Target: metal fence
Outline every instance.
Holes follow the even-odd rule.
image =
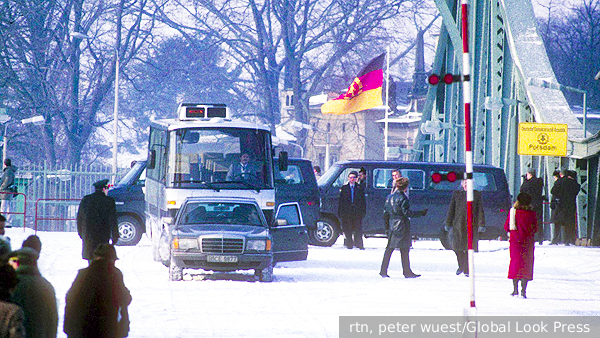
[[[16,227],[26,226],[33,229],[37,224],[37,230],[52,231],[76,231],[76,218],[79,202],[82,197],[94,191],[93,183],[104,178],[112,179],[112,169],[108,166],[101,166],[75,165],[68,168],[44,164],[42,165],[29,165],[21,167],[17,166],[15,182],[18,188],[19,195],[9,201],[8,220],[9,225]],[[130,168],[118,168],[116,183]]]

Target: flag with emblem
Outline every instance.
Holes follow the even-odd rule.
[[[383,105],[382,96],[383,72],[383,66],[385,58],[385,53],[374,59],[362,70],[349,87],[346,93],[341,95],[335,99],[328,101],[322,105],[321,110],[322,114],[337,114],[335,115],[349,114],[379,106]]]

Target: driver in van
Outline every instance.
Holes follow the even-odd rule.
[[[251,176],[257,177],[257,173],[260,172],[256,165],[250,162],[250,157],[248,153],[242,153],[240,157],[240,161],[237,163],[233,163],[229,168],[226,178],[227,181],[234,181],[238,180],[247,179]]]

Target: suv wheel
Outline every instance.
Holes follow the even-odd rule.
[[[123,246],[135,246],[140,240],[142,236],[143,231],[141,223],[135,218],[131,216],[127,215],[123,215],[118,218],[118,223],[119,239],[116,245]]]
[[[336,242],[338,237],[340,233],[339,228],[336,221],[329,217],[322,217],[317,223],[317,229],[310,230],[310,239],[313,244],[319,246],[332,246]]]
[[[177,264],[176,263],[171,254],[171,257],[169,267],[169,280],[172,281],[179,281],[183,280],[183,269],[177,266]]]

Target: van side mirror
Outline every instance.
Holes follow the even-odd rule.
[[[155,168],[156,160],[156,150],[152,149],[149,153],[147,165],[147,169],[153,169]]]
[[[288,169],[288,153],[284,151],[281,151],[279,154],[279,161],[278,159],[279,169],[281,171],[287,171]]]
[[[164,224],[168,224],[169,225],[173,224],[174,218],[172,217],[162,217],[162,221]]]

